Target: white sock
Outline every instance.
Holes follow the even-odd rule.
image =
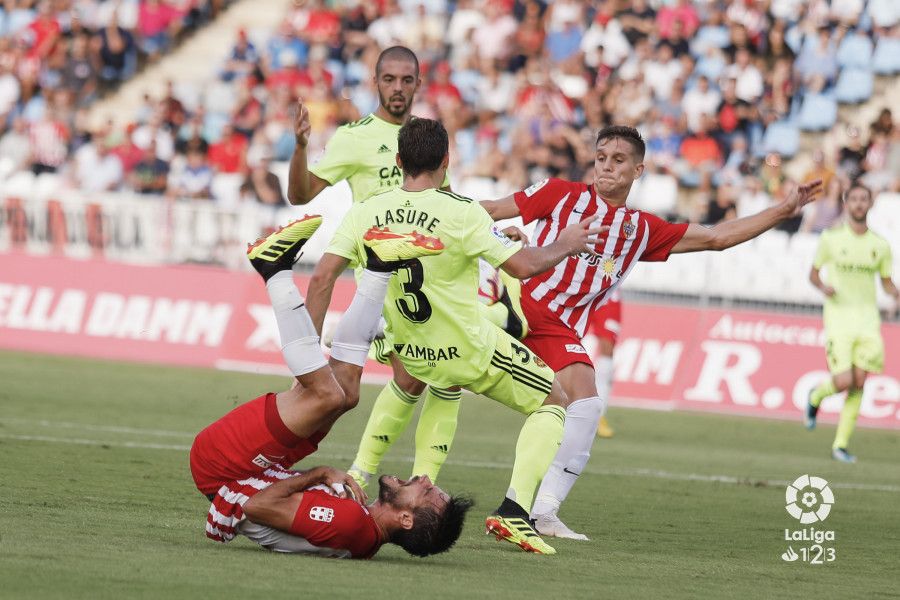
[[[613,361],[612,357],[602,356],[594,360],[595,366],[595,377],[597,390],[599,398],[603,401],[604,406],[601,415],[605,414],[608,404],[612,385],[613,373]]]
[[[566,497],[588,461],[595,434],[604,404],[598,396],[577,400],[567,407],[562,441],[554,459],[544,478],[538,491],[532,510],[532,517],[556,512]]]
[[[383,306],[391,273],[381,273],[364,270],[357,284],[357,290],[349,307],[342,317],[336,329],[331,349],[331,356],[336,360],[363,367],[367,359],[370,344],[380,330],[380,324]]]
[[[296,376],[308,373],[327,365],[319,343],[319,338],[305,306],[305,301],[294,283],[292,271],[286,270],[277,273],[268,280],[266,286],[280,335],[283,357],[292,374]]]

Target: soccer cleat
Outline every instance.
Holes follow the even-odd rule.
[[[549,555],[555,554],[556,550],[545,542],[534,529],[527,518],[507,516],[492,514],[485,520],[486,533],[494,535],[498,541],[504,540],[516,545],[527,552]]]
[[[597,430],[597,436],[601,438],[608,439],[614,437],[614,432],[605,416],[600,418]]]
[[[536,515],[533,520],[534,522],[534,528],[540,535],[545,536],[556,537],[584,541],[590,540],[586,535],[573,531],[561,521],[557,515],[552,513],[541,515]]]
[[[389,228],[372,227],[363,235],[363,241],[367,256],[366,268],[373,271],[382,272],[391,272],[403,267],[406,262],[419,258],[441,253],[444,249],[442,241],[436,237],[427,237],[416,231],[406,234],[392,232]]]
[[[373,476],[373,474],[363,470],[354,464],[346,473],[351,476],[363,490],[366,490]]]
[[[276,273],[291,269],[301,249],[322,223],[322,217],[318,215],[307,215],[300,219],[293,221],[251,244],[248,244],[247,253],[250,262],[266,282]]]
[[[816,415],[819,414],[819,406],[813,406],[812,397],[814,390],[813,388],[806,397],[806,411],[803,415],[803,426],[811,431],[816,428]]]
[[[832,448],[832,458],[837,461],[846,463],[853,464],[857,462],[856,456],[849,453],[846,448]]]

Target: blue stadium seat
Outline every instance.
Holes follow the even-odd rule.
[[[859,68],[864,69],[869,67],[872,57],[873,47],[870,38],[863,36],[854,35],[847,35],[841,43],[837,52],[837,60],[839,65],[843,68]]]
[[[800,130],[793,124],[786,121],[778,121],[769,125],[765,132],[762,143],[762,148],[765,153],[776,152],[780,154],[784,157],[791,157],[795,155],[799,149],[800,141]]]
[[[838,102],[849,104],[853,104],[863,102],[867,100],[872,96],[874,84],[874,78],[872,72],[861,69],[846,68],[841,71],[835,86],[835,96]]]
[[[877,42],[872,58],[872,68],[874,72],[880,75],[892,75],[900,72],[900,39],[883,37]]]
[[[798,116],[798,124],[800,128],[805,131],[819,131],[826,130],[833,126],[836,121],[838,108],[837,103],[831,95],[821,94],[808,94],[804,96]]]

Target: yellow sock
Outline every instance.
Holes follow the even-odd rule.
[[[369,473],[376,473],[383,456],[393,443],[405,430],[410,421],[419,397],[408,394],[399,388],[393,380],[381,391],[375,402],[364,432],[356,457],[353,464],[357,467]]]
[[[860,408],[862,397],[862,389],[854,389],[848,392],[844,405],[841,412],[835,438],[833,444],[833,448],[847,448],[855,427]]]
[[[451,447],[457,426],[457,420],[460,403],[461,392],[429,388],[419,418],[416,434],[416,446],[415,461],[411,475],[428,475],[432,482],[436,481],[439,472],[447,457]]]
[[[527,418],[520,432],[516,447],[516,453],[510,485],[506,497],[518,503],[526,512],[530,512],[537,488],[553,460],[562,438],[566,410],[559,405],[544,405]]]
[[[810,396],[810,402],[814,407],[818,407],[823,399],[829,396],[834,395],[837,391],[834,385],[832,378],[829,377],[826,381],[821,384],[814,389]]]

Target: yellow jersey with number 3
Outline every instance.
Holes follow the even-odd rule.
[[[351,207],[326,251],[363,265],[367,262],[362,236],[372,227],[387,228],[396,233],[418,232],[426,236],[439,238],[445,247],[442,253],[417,259],[391,277],[384,312],[396,353],[410,374],[432,385],[443,387],[468,384],[483,374],[495,349],[497,334],[500,330],[486,319],[476,298],[479,284],[479,256],[496,268],[521,249],[521,244],[512,241],[503,234],[480,204],[462,196],[435,189],[411,192],[397,188]]]
[[[353,202],[362,202],[375,195],[402,185],[403,175],[396,163],[396,156],[398,149],[398,135],[401,125],[388,122],[380,118],[373,113],[360,120],[338,127],[327,145],[321,158],[308,169],[311,173],[333,185],[346,178],[351,189]],[[445,177],[442,187],[449,187],[449,178]]]
[[[825,281],[834,288],[835,294],[824,302],[823,320],[828,335],[845,335],[878,333],[880,328],[880,317],[876,301],[876,278],[890,277],[892,269],[892,259],[890,246],[886,240],[869,229],[861,235],[855,233],[847,223],[822,232],[813,265],[817,269],[825,268]]]

